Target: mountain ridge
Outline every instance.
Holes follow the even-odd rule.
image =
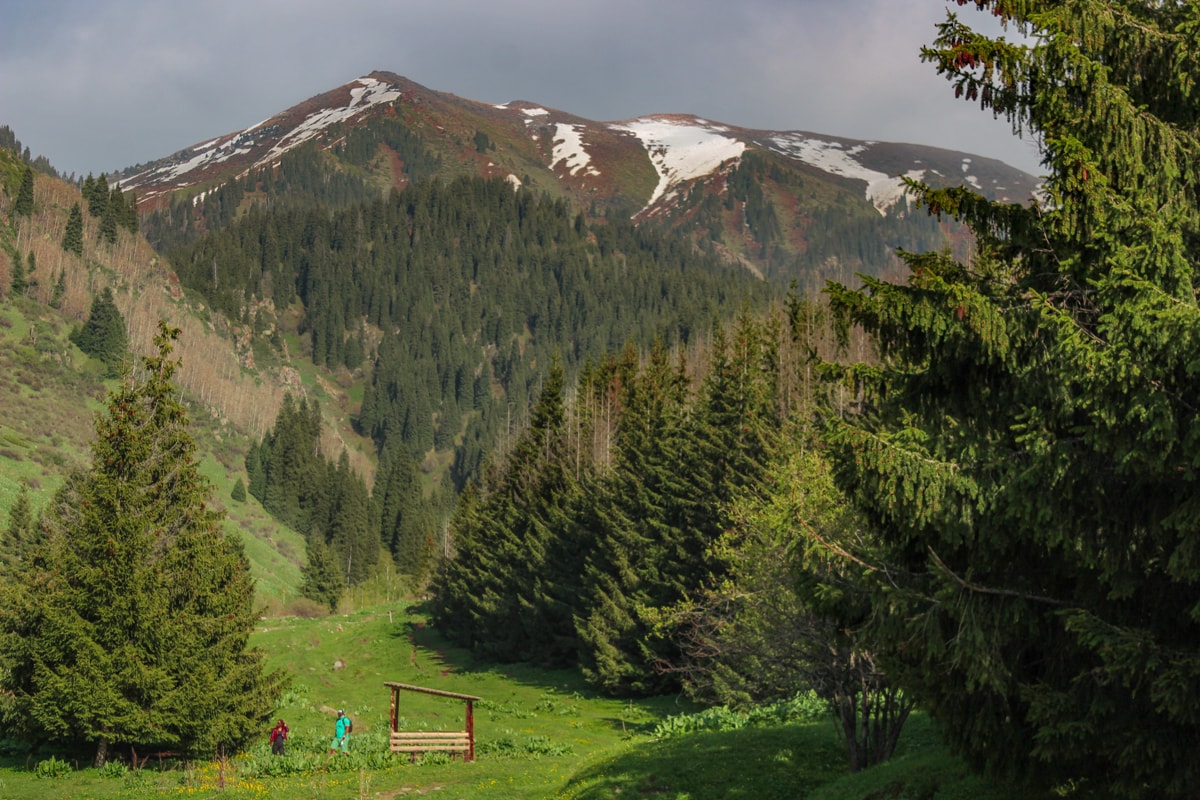
[[[1001,202],[1027,202],[1037,190],[1037,179],[1000,161],[972,154],[921,145],[858,139],[795,130],[779,131],[746,128],[685,113],[649,114],[616,121],[597,121],[527,100],[487,103],[428,88],[393,72],[375,71],[274,114],[256,125],[193,144],[163,158],[122,170],[117,177],[123,188],[135,190],[142,205],[153,205],[160,197],[277,165],[280,156],[309,140],[328,150],[341,141],[346,130],[381,116],[404,116],[414,128],[469,144],[467,134],[508,145],[502,150],[476,146],[476,168],[482,174],[506,178],[518,185],[537,185],[521,169],[539,169],[553,175],[568,193],[604,198],[615,193],[629,195],[630,189],[609,173],[629,169],[629,160],[647,162],[655,170],[653,190],[634,192],[635,219],[661,217],[695,182],[717,179],[748,152],[760,152],[827,179],[849,182],[883,216],[893,213],[902,197],[902,176],[963,182]],[[523,133],[535,147],[520,148],[513,133]]]

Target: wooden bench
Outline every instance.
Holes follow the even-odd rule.
[[[391,689],[390,715],[390,750],[396,753],[408,752],[414,762],[417,753],[436,752],[448,752],[452,757],[461,752],[464,762],[473,762],[475,758],[475,746],[473,704],[483,698],[458,693],[394,682],[384,682]],[[465,701],[465,729],[461,731],[440,732],[430,731],[399,731],[401,719],[399,713],[401,691],[407,691]]]
[[[414,762],[418,753],[435,752],[449,752],[452,758],[456,754],[462,754],[465,760],[472,760],[473,748],[470,734],[466,731],[424,731],[420,732],[394,731],[390,733],[390,750],[395,753],[408,753]]]

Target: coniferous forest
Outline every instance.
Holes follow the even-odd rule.
[[[711,325],[743,304],[762,309],[770,288],[695,250],[684,240],[614,222],[588,226],[563,203],[516,191],[504,181],[462,178],[448,183],[425,181],[383,198],[337,210],[252,210],[234,222],[201,236],[170,254],[182,280],[216,308],[266,338],[275,337],[287,310],[295,308],[306,354],[321,368],[367,375],[356,427],[375,444],[379,462],[371,506],[338,498],[339,487],[362,480],[336,470],[337,454],[319,454],[320,409],[305,402],[284,407],[274,429],[248,456],[249,489],[271,511],[311,539],[321,538],[351,584],[367,577],[384,549],[407,575],[428,576],[434,552],[444,549],[440,530],[449,497],[480,477],[488,452],[514,436],[554,361],[573,373],[628,344],[660,340],[682,346],[705,335]],[[423,490],[417,467],[431,452],[451,452],[452,463],[433,495]]]

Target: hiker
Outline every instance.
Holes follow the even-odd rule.
[[[276,725],[271,731],[269,737],[273,754],[281,756],[285,754],[285,745],[289,730],[283,719],[279,719]]]
[[[335,750],[339,750],[343,753],[348,753],[348,737],[352,728],[352,724],[349,718],[345,716],[344,711],[340,708],[337,712],[337,718],[335,724],[335,737],[331,743],[329,751],[331,755]]]

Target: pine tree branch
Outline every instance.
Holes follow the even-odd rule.
[[[981,586],[965,579],[953,571],[943,562],[934,549],[930,546],[926,548],[934,562],[943,573],[963,588],[974,593],[1018,598],[1061,607],[1067,607],[1071,604],[1054,598],[1008,589],[1003,589]]]

